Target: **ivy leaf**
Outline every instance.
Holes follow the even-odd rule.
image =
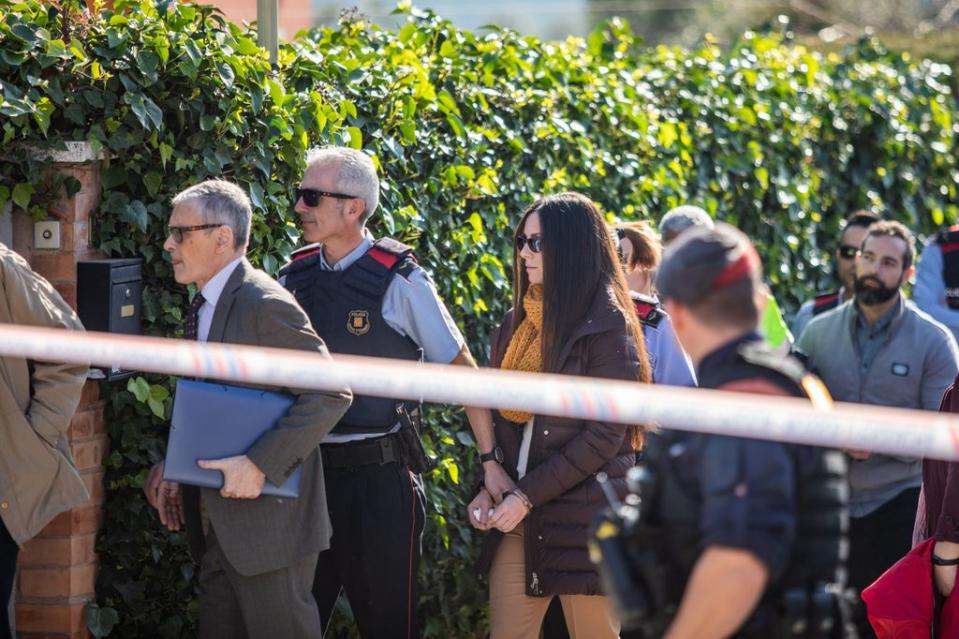
[[[48,40],[44,54],[52,58],[65,58],[69,57],[67,54],[67,49],[63,40],[59,39]]]
[[[173,147],[166,143],[160,143],[159,148],[160,156],[164,169],[168,161],[172,156],[173,152]]]
[[[95,603],[88,603],[84,613],[87,627],[91,634],[99,639],[110,635],[113,629],[119,621],[119,615],[117,611],[110,607],[101,607]]]
[[[141,72],[149,80],[151,84],[157,81],[157,71],[160,61],[160,57],[152,51],[146,50],[141,50],[136,53],[135,58]]]
[[[36,29],[29,25],[22,23],[18,23],[11,27],[10,31],[14,36],[32,46],[38,39]]]
[[[127,173],[123,166],[119,164],[113,164],[101,173],[101,179],[105,190],[110,190],[126,183],[127,179]]]
[[[127,42],[127,38],[116,29],[111,27],[107,32],[107,44],[110,49],[118,49]]]
[[[141,200],[133,200],[126,205],[121,211],[120,216],[122,220],[135,226],[145,232],[147,228],[148,220],[148,212],[146,207]]]
[[[12,190],[12,197],[14,204],[23,209],[27,209],[29,205],[31,197],[34,192],[34,186],[29,183],[17,183]]]
[[[264,203],[265,194],[263,188],[259,183],[254,181],[249,184],[249,191],[251,202],[255,208],[261,209],[265,207],[265,201]]]
[[[149,119],[155,129],[159,129],[162,127],[163,115],[161,110],[151,98],[147,96],[143,96],[142,103],[146,113],[147,118]]]
[[[163,182],[163,176],[159,173],[154,171],[150,171],[143,176],[143,182],[151,196],[156,196]]]
[[[169,391],[164,387],[160,385],[151,385],[149,391],[149,395],[147,399],[148,406],[153,414],[160,419],[164,419],[165,415],[165,401],[169,396]]]
[[[363,148],[363,136],[361,130],[357,127],[352,126],[345,129],[349,137],[348,143],[350,147],[358,150]]]
[[[225,62],[218,62],[216,66],[219,76],[227,88],[232,88],[235,78],[234,72],[231,66]]]
[[[144,378],[140,376],[129,378],[127,385],[127,390],[134,395],[138,402],[146,402],[150,395],[150,385]]]

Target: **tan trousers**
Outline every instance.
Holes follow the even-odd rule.
[[[552,597],[530,597],[525,594],[525,569],[523,532],[524,526],[522,522],[514,531],[505,535],[498,548],[492,564],[490,577],[491,639],[536,639],[540,637],[543,620]],[[566,623],[571,639],[615,639],[619,637],[620,622],[613,614],[607,597],[582,595],[559,595]]]

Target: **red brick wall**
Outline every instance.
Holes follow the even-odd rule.
[[[18,637],[34,639],[89,638],[83,615],[85,604],[93,599],[97,564],[95,541],[100,522],[103,499],[103,472],[101,463],[109,445],[105,431],[103,402],[100,398],[97,382],[88,381],[68,432],[74,459],[91,496],[87,504],[58,516],[39,535],[24,546],[20,556],[15,615]],[[81,183],[81,190],[71,198],[62,198],[49,209],[49,218],[61,221],[61,250],[41,250],[33,248],[33,221],[22,211],[13,211],[13,248],[27,259],[33,268],[52,283],[68,303],[76,308],[76,264],[78,260],[103,257],[89,249],[89,219],[99,202],[100,186],[99,162],[55,164],[55,170],[71,175]]]

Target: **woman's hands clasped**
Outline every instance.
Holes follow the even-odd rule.
[[[483,487],[470,503],[468,507],[469,520],[472,526],[480,530],[495,528],[505,533],[512,531],[526,516],[529,510],[523,500],[514,494],[508,494],[499,504],[495,504],[489,492]]]

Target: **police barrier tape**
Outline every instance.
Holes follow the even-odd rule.
[[[0,355],[101,366],[260,385],[334,391],[349,386],[354,393],[492,408],[510,408],[546,415],[625,423],[653,423],[665,428],[870,451],[906,457],[922,457],[959,461],[959,416],[923,411],[838,403],[816,408],[806,400],[555,375],[537,374],[340,355],[332,360],[301,351],[89,332],[0,324]]]

